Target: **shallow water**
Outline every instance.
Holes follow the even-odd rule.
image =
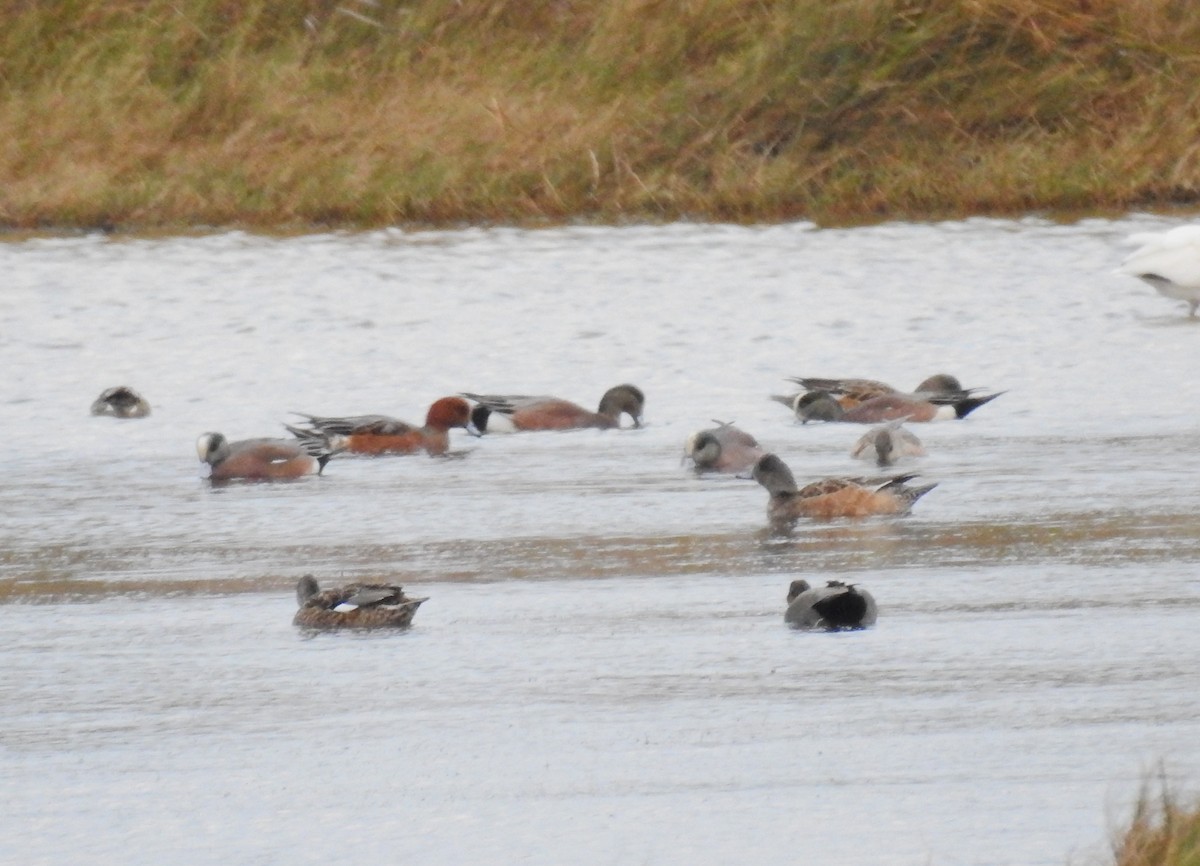
[[[383,862],[558,863],[1058,864],[1096,860],[1146,774],[1161,764],[1186,787],[1198,778],[1197,489],[1198,322],[1139,282],[1113,274],[1127,232],[1171,225],[1142,217],[1065,225],[987,220],[862,228],[688,226],[356,234],[270,239],[237,234],[152,240],[55,237],[0,244],[0,351],[7,360],[0,405],[8,437],[0,499],[0,626],[8,635],[0,771],[18,797],[0,815],[0,860],[14,862],[229,863]],[[917,426],[930,455],[907,466],[939,484],[907,518],[801,525],[787,538],[766,532],[765,494],[754,482],[694,476],[679,464],[684,438],[714,419],[737,421],[805,478],[864,471],[847,453],[861,428],[796,424],[768,395],[787,392],[786,376],[866,375],[909,387],[938,370],[1006,394],[963,421]],[[206,429],[238,438],[279,433],[292,410],[337,415],[379,411],[418,421],[432,399],[458,391],[556,393],[589,405],[622,380],[648,393],[644,430],[453,439],[462,459],[334,459],[324,476],[290,484],[211,487],[201,479],[192,443]],[[291,627],[294,581],[307,570],[328,582],[359,577],[393,580],[430,599],[406,634],[305,636]],[[785,587],[796,576],[861,581],[880,601],[880,625],[865,633],[808,636],[782,626]],[[151,418],[124,422],[85,414],[101,389],[130,383],[155,404]]]

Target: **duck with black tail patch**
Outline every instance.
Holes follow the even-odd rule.
[[[874,598],[869,592],[855,585],[837,581],[828,581],[825,586],[813,587],[805,580],[793,580],[787,596],[788,605],[784,618],[786,623],[797,629],[835,631],[864,629],[873,626],[877,619],[877,606]]]

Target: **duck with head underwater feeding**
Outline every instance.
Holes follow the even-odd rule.
[[[852,447],[850,454],[854,458],[873,461],[880,467],[889,466],[905,458],[924,456],[926,452],[920,440],[910,431],[903,427],[905,419],[898,419],[868,430]]]
[[[573,402],[553,396],[487,395],[465,392],[461,395],[477,403],[472,412],[472,419],[481,433],[497,432],[593,429],[619,429],[622,416],[629,415],[634,429],[641,426],[645,397],[642,390],[631,384],[621,384],[611,388],[602,396],[597,411],[593,412]]]
[[[105,389],[91,405],[90,410],[91,415],[110,415],[114,417],[125,419],[143,418],[151,415],[151,406],[145,398],[133,389],[127,386],[117,386]]]

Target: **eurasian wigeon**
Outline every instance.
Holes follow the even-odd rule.
[[[759,445],[754,437],[738,428],[731,423],[714,421],[719,426],[697,432],[688,437],[685,444],[684,459],[692,459],[696,472],[713,472],[735,474],[750,470],[766,452]]]
[[[1141,245],[1121,262],[1118,272],[1140,278],[1166,297],[1186,301],[1190,317],[1195,317],[1200,306],[1200,225],[1192,224],[1177,227],[1164,232],[1144,232],[1131,235],[1128,241]]]
[[[471,419],[471,407],[462,397],[445,397],[436,401],[429,407],[423,428],[385,415],[369,415],[346,417],[327,417],[296,413],[302,415],[311,429],[307,430],[286,425],[289,431],[303,440],[318,436],[339,437],[346,450],[351,453],[372,456],[409,454],[424,451],[433,456],[445,455],[449,447],[449,430],[453,428],[468,429]]]
[[[976,397],[970,396],[959,399],[948,397],[937,397],[926,399],[900,394],[883,394],[863,401],[847,408],[832,394],[822,391],[811,391],[796,396],[792,408],[800,422],[821,421],[875,424],[901,419],[913,422],[925,422],[964,418],[976,409],[999,396],[1002,392]]]
[[[858,459],[873,460],[880,466],[888,466],[903,458],[924,456],[926,452],[920,440],[910,431],[903,427],[904,419],[899,419],[871,429],[860,438],[851,449],[850,455]]]
[[[151,407],[148,401],[133,389],[126,386],[116,386],[107,389],[91,404],[90,411],[91,415],[111,415],[118,418],[142,418],[148,416],[151,412]]]
[[[293,619],[294,625],[312,629],[331,629],[352,628],[356,629],[401,628],[409,626],[417,610],[429,598],[411,598],[405,595],[401,586],[382,584],[352,584],[342,587],[321,591],[317,580],[311,575],[304,575],[298,582],[296,591],[299,608]]]
[[[833,631],[864,629],[874,625],[877,619],[877,606],[873,597],[867,590],[839,581],[828,581],[825,586],[813,587],[805,580],[794,580],[790,585],[787,597],[788,606],[783,619],[794,628]]]
[[[237,479],[259,481],[293,480],[309,475],[320,474],[328,460],[341,450],[323,440],[304,443],[283,439],[259,438],[231,442],[220,432],[207,432],[198,437],[196,445],[199,459],[210,466],[209,479],[215,482]]]
[[[935,487],[937,483],[910,488],[905,484],[917,476],[910,474],[881,478],[827,478],[798,489],[791,471],[777,455],[767,454],[754,466],[753,477],[769,492],[768,517],[773,526],[788,525],[803,517],[825,520],[848,517],[856,518],[878,515],[907,515],[915,501]]]
[[[640,427],[645,398],[642,390],[630,384],[622,384],[609,389],[602,397],[597,411],[593,412],[564,399],[548,396],[482,395],[464,392],[464,396],[488,410],[488,414],[479,413],[485,423],[480,432],[491,430],[495,415],[505,416],[516,431],[563,430],[593,428],[609,429],[619,427],[621,415],[628,413],[635,427]]]

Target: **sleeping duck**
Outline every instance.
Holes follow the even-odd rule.
[[[787,596],[788,605],[784,621],[795,628],[831,631],[863,629],[875,624],[877,617],[876,601],[869,592],[854,585],[838,581],[830,581],[823,587],[812,587],[806,580],[793,580]]]
[[[371,628],[401,628],[409,626],[418,608],[429,599],[406,597],[401,586],[382,584],[352,584],[342,587],[321,591],[317,580],[311,575],[305,575],[298,582],[297,591],[298,610],[293,621],[295,625],[314,629]]]

